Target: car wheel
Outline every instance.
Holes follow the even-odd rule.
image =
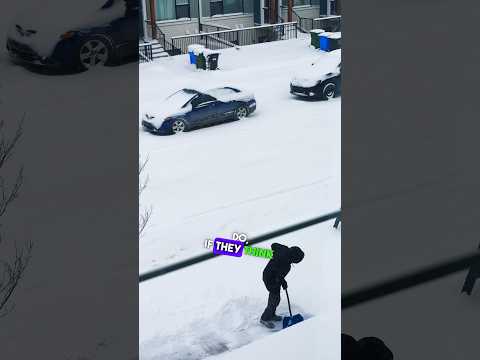
[[[236,120],[240,120],[246,118],[248,115],[248,108],[244,106],[240,106],[235,112],[235,118]]]
[[[172,123],[171,127],[172,133],[175,134],[179,134],[185,131],[186,129],[186,125],[184,121],[182,120],[176,120]]]
[[[80,45],[78,56],[79,63],[81,70],[89,70],[95,68],[102,67],[109,62],[111,53],[110,48],[106,41],[100,38],[92,38],[87,40]]]
[[[323,99],[328,100],[334,99],[337,94],[337,88],[336,84],[332,82],[327,82],[323,87],[322,91],[322,95]]]

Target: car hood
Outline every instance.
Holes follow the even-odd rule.
[[[39,14],[39,8],[25,8],[15,15],[9,26],[7,36],[12,39],[22,43],[28,45],[41,56],[44,57],[51,55],[62,34],[68,31],[76,30],[104,25],[125,14],[125,4],[123,0],[116,0],[112,6],[106,9],[100,9],[106,2],[106,0],[92,0],[75,2],[60,0],[41,2],[41,14]],[[23,31],[34,30],[36,33],[25,36],[22,32],[18,30],[17,26],[20,26]]]
[[[154,103],[145,105],[142,109],[142,119],[149,122],[157,128],[161,127],[162,124],[166,118],[175,116],[179,116],[184,115],[192,110],[190,103],[184,108],[179,107],[178,105],[167,100],[160,103],[152,104]]]

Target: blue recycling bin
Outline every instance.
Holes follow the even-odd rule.
[[[189,46],[188,45],[187,53],[188,51],[190,64],[194,65],[198,64],[197,63],[198,54],[202,51],[201,50],[205,48],[203,45],[197,44],[193,44]]]
[[[320,39],[320,50],[326,51],[330,51],[330,39],[326,36],[322,36],[321,34]]]
[[[196,63],[196,58],[197,58],[193,51],[189,51],[188,53],[190,58],[190,64],[195,65]]]

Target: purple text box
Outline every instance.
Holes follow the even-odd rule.
[[[213,246],[213,253],[217,255],[225,255],[237,257],[241,257],[243,253],[244,243],[241,241],[237,241],[229,239],[219,238],[215,238]]]

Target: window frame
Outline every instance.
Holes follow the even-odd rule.
[[[187,2],[187,4],[177,4],[177,0],[173,0],[175,1],[175,20],[179,20],[184,18],[186,17],[179,18],[178,13],[178,7],[187,7],[188,9],[188,16],[185,18],[191,19],[191,0],[183,0]]]
[[[225,13],[225,0],[209,0],[209,5],[210,17],[221,15],[226,15],[235,14],[239,12],[233,13]],[[222,3],[222,12],[220,13],[212,14],[212,3]],[[245,0],[238,0],[240,1],[242,6],[241,13],[244,14],[245,14]]]
[[[299,7],[314,6],[319,4],[312,4],[312,0],[308,0],[308,2],[307,4],[297,5],[295,4],[296,0],[293,0],[293,7]],[[287,6],[288,8],[288,0],[284,0],[283,2],[282,0],[282,7],[286,8]]]
[[[177,4],[177,0],[172,0],[172,1],[174,8],[174,17],[170,18],[161,18],[158,7],[156,6],[155,5],[156,19],[159,22],[164,22],[175,21],[183,19],[191,19],[192,14],[191,12],[192,0],[182,0],[188,3],[186,4]],[[179,18],[179,13],[178,8],[181,7],[188,7],[188,17],[183,17]],[[154,0],[156,4],[160,1],[164,1],[162,0]],[[149,14],[150,8],[149,10],[147,7],[147,17]]]

